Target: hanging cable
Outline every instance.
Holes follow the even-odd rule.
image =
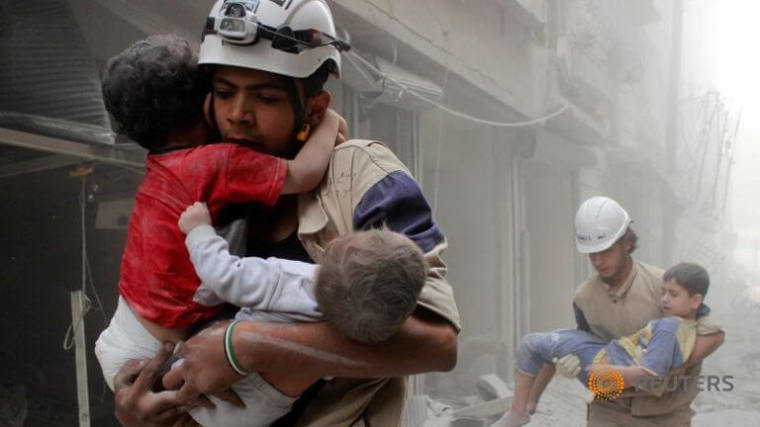
[[[64,337],[63,346],[63,350],[70,350],[74,345],[75,332],[79,327],[85,316],[89,310],[91,305],[89,300],[86,296],[87,272],[86,245],[86,239],[84,238],[85,228],[85,215],[86,179],[91,170],[82,170],[76,172],[77,175],[81,174],[81,186],[78,199],[80,206],[80,224],[82,236],[81,242],[82,246],[81,268],[82,278],[82,284],[81,289],[84,295],[84,307],[76,320],[71,321]]]
[[[78,167],[69,175],[77,177],[81,177],[81,184],[78,198],[80,218],[81,258],[81,291],[84,297],[84,305],[82,311],[77,318],[72,320],[68,327],[64,337],[63,346],[64,350],[70,350],[74,345],[74,340],[76,332],[87,314],[93,309],[102,313],[105,325],[108,319],[94,283],[92,272],[87,252],[86,217],[87,189],[87,176],[93,172],[93,167]],[[96,303],[93,304],[87,294],[88,283]]]
[[[383,80],[390,81],[399,86],[402,91],[414,97],[454,116],[459,117],[477,123],[490,126],[507,128],[524,127],[539,124],[559,115],[569,108],[570,104],[566,101],[555,111],[542,117],[520,122],[507,122],[495,121],[476,117],[453,109],[444,105],[436,100],[432,100],[418,93],[412,89],[389,76],[370,62],[353,51],[349,51],[347,54],[349,58],[353,57],[362,63],[363,65],[381,76]]]

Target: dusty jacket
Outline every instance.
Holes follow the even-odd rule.
[[[337,146],[322,185],[312,192],[299,196],[298,207],[299,224],[298,235],[304,247],[315,262],[319,263],[325,252],[326,244],[335,237],[354,231],[385,225],[408,236],[422,248],[430,267],[428,278],[419,298],[419,304],[446,319],[459,331],[460,321],[451,286],[445,279],[446,267],[440,255],[447,246],[444,236],[433,220],[431,210],[420,189],[406,168],[385,145],[376,141],[352,140]],[[354,425],[391,426],[400,425],[406,396],[406,378],[386,378],[371,380],[336,379],[327,383],[309,405],[299,424],[313,426],[349,426]]]

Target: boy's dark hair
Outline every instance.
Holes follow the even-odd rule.
[[[666,282],[674,278],[681,286],[687,290],[690,296],[697,294],[705,296],[709,287],[709,275],[705,269],[699,265],[694,263],[679,263],[666,271],[663,276],[663,280]]]
[[[126,135],[146,149],[152,150],[164,147],[171,133],[188,129],[202,119],[203,99],[210,90],[210,80],[206,72],[197,66],[197,57],[188,42],[174,35],[156,35],[136,42],[108,61],[102,83],[102,90],[106,108],[115,120],[115,130]]]
[[[422,252],[416,244],[403,235],[387,230],[380,229],[354,233],[332,243],[328,250],[317,274],[316,289],[317,301],[328,322],[339,331],[351,339],[366,343],[376,343],[386,340],[396,333],[415,308],[418,296],[424,284],[427,273],[427,265]]]

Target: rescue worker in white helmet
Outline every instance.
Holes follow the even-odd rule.
[[[341,67],[341,52],[350,49],[349,43],[337,38],[331,13],[326,3],[318,0],[306,1],[249,1],[217,1],[212,8],[203,31],[203,36],[199,56],[199,66],[212,68],[256,70],[276,75],[278,89],[285,94],[292,110],[294,120],[290,144],[287,149],[277,148],[278,153],[298,151],[299,144],[314,124],[320,108],[308,111],[306,103],[314,97],[323,93],[323,86],[331,74],[339,78]],[[211,107],[213,115],[217,106],[224,103],[219,98],[230,94],[225,90],[213,90],[214,102]],[[228,132],[228,117],[224,123],[218,123],[223,136]],[[245,142],[245,135],[239,135],[235,128],[232,137]],[[216,89],[221,89],[226,77],[219,77]],[[313,113],[312,117],[306,118],[307,113]],[[318,102],[324,102],[321,97]]]
[[[277,257],[319,263],[324,250],[333,238],[356,231],[385,226],[410,238],[420,247],[430,268],[416,309],[397,334],[379,346],[358,344],[322,324],[285,325],[242,322],[228,335],[227,322],[215,325],[187,341],[180,350],[185,362],[162,379],[168,387],[181,387],[175,392],[153,392],[148,385],[156,373],[137,364],[126,368],[115,382],[117,418],[126,425],[158,425],[195,402],[200,394],[221,393],[242,377],[231,367],[225,351],[232,351],[243,370],[258,373],[286,396],[316,378],[336,377],[318,381],[295,406],[297,410],[272,425],[353,425],[357,422],[373,425],[400,425],[404,404],[406,375],[452,369],[456,362],[459,316],[441,255],[448,244],[420,188],[407,169],[382,142],[352,139],[335,148],[325,181],[314,191],[294,197],[281,197],[274,209],[255,208],[249,213],[246,256]],[[206,22],[199,58],[201,66],[211,67],[213,99],[207,110],[224,140],[252,146],[261,151],[290,158],[297,151],[308,133],[320,121],[330,103],[330,94],[322,89],[329,74],[340,75],[340,54],[349,44],[337,38],[330,9],[323,0],[216,1]],[[164,349],[147,366],[157,366],[169,356]]]
[[[578,328],[594,334],[606,341],[630,335],[651,320],[662,317],[660,301],[664,292],[663,269],[634,259],[631,254],[637,249],[638,238],[631,226],[632,221],[627,211],[612,198],[596,196],[585,201],[580,205],[575,218],[575,241],[578,252],[588,255],[596,274],[578,287],[574,295],[573,306]],[[660,397],[646,395],[635,397],[622,396],[613,401],[593,400],[588,407],[588,426],[651,426],[655,425],[690,426],[693,414],[690,405],[698,392],[697,381],[693,380]],[[724,335],[720,326],[714,322],[705,306],[698,318],[696,343],[692,354],[684,365],[670,373],[698,377],[702,360],[722,344]],[[571,354],[556,362],[556,370],[568,377],[578,376],[579,359]],[[553,365],[546,365],[539,374],[531,394],[539,396],[554,371]],[[528,405],[530,411],[535,411],[535,403]]]

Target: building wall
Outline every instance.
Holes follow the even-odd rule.
[[[435,217],[447,236],[449,247],[444,255],[448,268],[448,278],[454,289],[462,320],[463,330],[460,336],[460,365],[443,383],[450,394],[470,394],[474,392],[473,383],[479,374],[498,372],[508,376],[511,369],[507,364],[507,350],[514,338],[515,246],[513,227],[516,214],[513,201],[515,180],[512,175],[513,151],[520,141],[491,129],[463,130],[439,113],[429,112],[423,114],[420,123],[420,133],[424,167],[422,178],[426,195],[434,209]],[[480,348],[488,342],[487,349]]]
[[[339,16],[345,9],[362,21],[359,29],[344,21],[338,24],[352,28],[352,37],[359,47],[370,48],[372,53],[388,59],[394,58],[394,43],[398,41],[408,47],[409,57],[404,56],[405,49],[396,50],[398,63],[423,75],[432,77],[439,85],[445,77],[439,70],[426,68],[423,59],[431,61],[449,71],[452,77],[456,76],[503,103],[529,116],[541,115],[547,108],[544,93],[546,89],[546,65],[549,59],[544,49],[533,42],[524,22],[503,5],[511,1],[488,1],[466,2],[454,0],[400,2],[396,0],[329,0],[330,4]],[[370,32],[364,25],[375,26],[379,32]]]
[[[555,170],[552,174],[544,172],[546,165],[528,163],[525,176],[526,194],[526,223],[530,239],[530,279],[529,283],[530,299],[530,331],[545,331],[573,326],[572,297],[576,286],[575,265],[575,250],[572,231],[574,214],[576,209],[575,192],[575,177],[572,171]]]
[[[678,47],[673,44],[673,17],[676,12],[674,2],[661,1],[635,2],[583,0],[575,0],[566,4],[568,13],[573,17],[565,28],[578,39],[586,30],[589,44],[571,51],[571,56],[592,57],[596,74],[606,76],[601,94],[609,106],[605,115],[610,121],[610,133],[605,143],[593,148],[600,162],[591,168],[582,168],[579,172],[578,203],[594,195],[606,195],[618,200],[629,212],[634,220],[634,226],[640,238],[640,250],[635,254],[638,258],[657,264],[665,263],[669,256],[667,214],[675,209],[672,205],[666,147],[674,142],[665,140],[670,117],[669,101],[673,63],[671,59]],[[620,13],[627,13],[631,19],[620,21]],[[589,23],[587,30],[578,25],[583,22]]]

